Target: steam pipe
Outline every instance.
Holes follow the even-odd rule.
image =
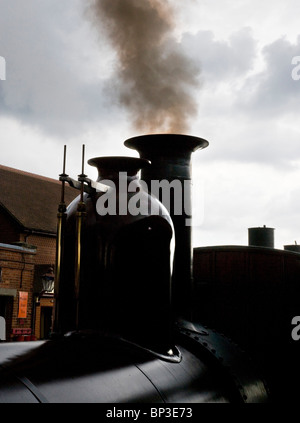
[[[175,317],[182,317],[191,319],[191,304],[193,293],[192,248],[191,235],[192,237],[191,224],[191,154],[197,150],[207,147],[209,143],[204,139],[187,135],[175,134],[152,134],[129,138],[124,143],[126,147],[137,150],[141,158],[148,159],[152,165],[142,170],[141,179],[147,183],[149,191],[151,191],[151,181],[161,181],[166,180],[170,183],[179,179],[182,189],[180,198],[182,214],[177,214],[175,208],[178,197],[171,198],[170,214],[175,228],[175,245],[174,264],[172,280],[172,303]],[[168,204],[164,204],[164,199],[160,192],[159,199],[167,208]]]

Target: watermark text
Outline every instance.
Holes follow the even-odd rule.
[[[4,57],[0,56],[0,80],[6,80],[6,61]]]
[[[294,56],[292,59],[291,64],[296,66],[292,69],[292,71],[291,75],[293,80],[298,81],[300,78],[300,56]]]
[[[4,317],[2,316],[0,316],[0,341],[2,341],[6,340],[6,322]]]
[[[151,180],[149,188],[145,181],[141,180],[133,180],[128,183],[127,172],[119,172],[119,181],[106,180],[102,180],[101,183],[109,186],[109,189],[98,197],[96,204],[96,211],[100,216],[113,215],[125,216],[129,214],[133,216],[142,215],[160,215],[165,216],[169,214],[172,216],[182,216],[185,220],[185,226],[191,226],[192,205],[191,202],[191,181],[175,179],[171,181],[167,180]],[[152,194],[150,198],[148,194]]]
[[[296,316],[292,318],[291,324],[294,326],[291,332],[291,336],[294,341],[299,341],[300,339],[300,316]]]

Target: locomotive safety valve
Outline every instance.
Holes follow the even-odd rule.
[[[107,192],[110,187],[109,186],[99,182],[94,181],[89,178],[88,179],[86,175],[79,175],[78,181],[82,182],[87,184],[88,187],[94,190],[94,192]]]
[[[68,176],[65,176],[61,175],[58,180],[66,182],[67,182],[71,187],[81,191],[81,186],[83,181],[83,186],[84,192],[85,192],[89,194],[94,194],[97,192],[107,192],[110,187],[107,185],[97,182],[93,181],[90,179],[86,177],[79,177],[78,181]]]

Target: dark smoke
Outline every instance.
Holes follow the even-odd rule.
[[[117,84],[119,100],[130,112],[135,128],[140,131],[186,132],[188,128],[188,121],[197,114],[196,103],[189,90],[198,86],[199,70],[191,63],[180,49],[180,45],[173,37],[174,24],[171,7],[166,0],[94,0],[91,6],[92,16],[100,31],[104,29],[108,35],[118,55],[119,61],[117,71]]]

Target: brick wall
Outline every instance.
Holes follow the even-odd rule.
[[[33,303],[35,295],[40,293],[42,289],[41,275],[47,272],[49,267],[55,268],[56,252],[56,236],[21,233],[18,241],[14,240],[13,242],[19,242],[18,245],[7,245],[4,247],[0,247],[0,266],[2,270],[2,275],[0,283],[0,296],[2,305],[5,309],[6,327],[7,340],[12,339],[12,331],[18,328],[27,329],[32,329],[35,333],[38,339],[40,338],[41,308]],[[28,292],[27,318],[23,319],[18,319],[19,299],[19,291]],[[50,301],[42,307],[53,307],[53,300]],[[31,246],[37,248],[31,252],[26,251]],[[36,317],[31,316],[36,312]]]
[[[36,257],[35,261],[37,265],[50,265],[54,266],[55,262],[56,252],[56,236],[40,235],[32,234],[28,235],[21,235],[21,239],[25,241],[26,236],[26,243],[33,246],[37,247]]]
[[[55,262],[56,246],[56,236],[43,235],[29,234],[21,234],[20,239],[21,241],[25,242],[29,245],[33,245],[33,246],[37,247],[36,256],[36,261],[35,259],[36,264],[47,264],[53,266]]]
[[[7,333],[7,339],[10,338],[12,329],[19,328],[31,328],[32,324],[33,280],[34,276],[35,256],[35,252],[12,246],[4,246],[3,243],[0,247],[0,266],[2,270],[2,275],[0,283],[0,295],[2,299],[6,301],[6,313],[5,313]],[[19,302],[19,291],[28,292],[27,317],[23,319],[18,318]]]

